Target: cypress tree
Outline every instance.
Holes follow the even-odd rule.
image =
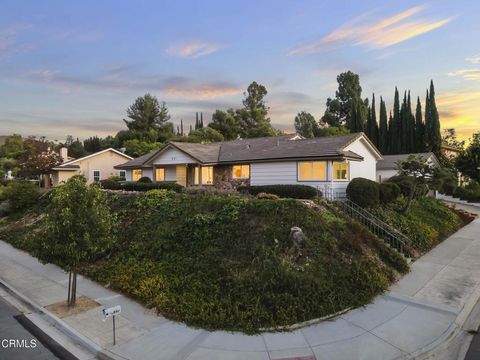
[[[196,112],[196,118],[195,125],[195,129],[196,131],[199,127],[199,123],[198,112]]]
[[[201,112],[200,115],[200,128],[203,128],[204,127],[203,118],[203,112]]]
[[[385,103],[381,97],[380,100],[380,123],[379,130],[378,143],[379,149],[382,154],[387,154],[388,150],[387,145],[389,140],[388,137],[388,124],[386,107]]]
[[[408,153],[415,153],[416,151],[415,134],[415,118],[412,111],[411,102],[410,91],[408,91],[407,103],[408,115]]]
[[[183,121],[183,119],[181,119],[180,130],[180,135],[183,136],[184,136]]]
[[[369,138],[375,146],[379,147],[378,136],[378,131],[379,133],[378,125],[376,119],[375,100],[375,96],[373,93],[372,98],[372,104],[371,108],[368,108],[368,113],[366,131]]]
[[[429,92],[427,88],[426,94],[425,109],[425,120],[424,133],[424,137],[425,151],[431,151],[430,136],[431,130],[431,126],[430,105]]]
[[[404,93],[404,97],[402,103],[400,112],[399,139],[400,140],[399,145],[399,153],[403,154],[407,153],[408,133],[408,124],[407,103],[406,90]]]
[[[401,149],[401,143],[400,122],[401,124],[400,115],[400,110],[399,95],[397,87],[395,87],[394,105],[393,110],[393,117],[391,126],[389,130],[390,132],[390,154],[396,154],[400,153]]]
[[[393,123],[393,117],[392,112],[391,110],[389,114],[388,129],[388,140],[386,148],[387,150],[387,154],[393,154],[393,149],[394,143],[393,134],[395,126]]]
[[[429,110],[431,121],[431,132],[429,136],[431,144],[431,151],[435,153],[437,156],[440,154],[441,142],[441,135],[439,115],[436,105],[435,98],[435,92],[433,82],[431,79],[430,88]]]
[[[363,132],[364,130],[364,122],[363,111],[361,99],[358,101],[357,101],[356,120],[356,132]]]
[[[422,109],[420,99],[421,98],[417,97],[417,101],[415,119],[415,148],[417,153],[423,152],[425,151],[424,134],[424,126],[422,116]]]
[[[189,132],[189,136],[192,132],[192,125],[190,125]]]

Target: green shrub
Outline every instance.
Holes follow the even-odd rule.
[[[101,187],[105,189],[116,190],[120,190],[122,187],[120,183],[120,178],[118,177],[110,177],[112,178],[105,179],[100,181],[100,183]]]
[[[374,181],[363,178],[353,178],[348,185],[346,190],[348,198],[359,206],[371,208],[376,207],[380,204],[379,189],[379,185]]]
[[[414,182],[414,178],[407,176],[402,176],[398,175],[390,178],[385,183],[392,183],[397,184],[400,188],[401,194],[406,197],[408,197]],[[425,184],[420,186],[417,186],[415,191],[414,198],[419,198],[425,196],[428,192],[428,188]]]
[[[473,184],[470,184],[465,187],[457,187],[454,192],[453,196],[469,202],[480,202],[480,185],[475,183],[471,183]]]
[[[29,207],[35,204],[38,199],[39,195],[38,189],[33,183],[26,181],[11,181],[7,186],[4,192],[4,197],[8,200],[10,204],[10,208],[15,211],[21,210]]]
[[[151,181],[150,177],[145,176],[143,177],[142,177],[139,179],[138,180],[139,183],[152,183],[152,179]]]
[[[386,183],[383,183],[379,184],[379,192],[380,200],[382,204],[386,204],[390,203],[395,200],[401,195],[401,191],[400,188],[397,184],[385,182]]]
[[[267,193],[263,192],[259,193],[256,196],[257,199],[273,200],[277,200],[281,198],[280,197],[274,194]]]
[[[250,186],[241,186],[237,187],[237,191],[241,192],[245,192],[255,196],[261,193],[265,193],[274,194],[282,198],[305,199],[312,199],[322,193],[313,187],[305,185],[283,185],[272,185]]]
[[[177,192],[183,192],[185,188],[175,182],[156,182],[146,183],[136,181],[138,182],[126,182],[121,184],[121,189],[127,191],[147,191],[156,189],[160,189],[171,190]]]

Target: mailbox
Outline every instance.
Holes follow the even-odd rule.
[[[119,315],[121,312],[121,307],[122,306],[118,305],[113,307],[103,309],[102,312],[104,320],[112,316]]]

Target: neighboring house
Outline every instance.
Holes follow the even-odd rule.
[[[52,169],[52,182],[53,186],[56,186],[75,175],[82,175],[87,179],[87,183],[97,182],[101,180],[106,179],[112,176],[117,176],[125,178],[125,171],[115,169],[115,165],[119,165],[133,158],[125,154],[112,148],[106,149],[81,158],[70,160],[66,148],[62,148],[60,152],[64,162]]]
[[[428,163],[437,168],[441,167],[439,161],[433,152],[429,152],[427,153],[406,154],[388,155],[384,155],[382,160],[378,161],[376,166],[377,172],[377,181],[380,183],[385,181],[391,177],[398,175],[398,163],[401,161],[405,161],[411,155],[417,155],[424,159],[426,163]]]
[[[440,150],[443,155],[450,160],[454,160],[455,159],[459,156],[463,149],[461,148],[454,147],[446,144],[442,144]]]
[[[185,186],[213,186],[220,189],[231,189],[241,185],[303,184],[344,194],[349,181],[357,176],[375,180],[377,161],[382,158],[379,152],[362,132],[343,136],[324,137],[309,139],[304,139],[296,135],[246,139],[207,144],[171,142],[164,147],[115,167],[126,172],[126,180],[135,181],[142,177],[148,176],[154,181],[173,181]]]

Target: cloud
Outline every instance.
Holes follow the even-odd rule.
[[[480,54],[476,55],[473,55],[475,56],[465,58],[465,60],[471,63],[476,64],[480,63]]]
[[[448,76],[452,77],[461,76],[466,80],[480,80],[480,69],[461,69],[448,73]]]
[[[367,19],[371,16],[361,16],[335,30],[318,41],[297,47],[288,53],[289,56],[301,55],[315,53],[319,52],[326,49],[336,48],[349,45],[360,46],[364,46],[376,49],[390,47],[441,27],[450,22],[453,18],[445,18],[440,20],[418,19],[411,18],[424,10],[424,6],[417,6],[385,19],[379,20],[375,20]]]
[[[202,42],[196,42],[183,43],[171,45],[166,51],[169,55],[177,57],[194,59],[211,54],[223,48],[223,46],[219,44],[214,43]]]
[[[161,91],[166,97],[175,98],[202,99],[210,99],[214,98],[230,96],[240,94],[242,93],[243,89],[240,87],[229,84],[224,83],[216,84],[205,83],[191,86],[183,86],[175,84],[170,85]]]

